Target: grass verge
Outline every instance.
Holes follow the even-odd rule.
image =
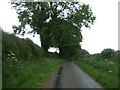
[[[75,65],[76,64],[87,73],[92,77],[98,82],[105,88],[118,88],[118,68],[116,63],[110,65],[110,62],[112,61],[106,61],[108,62],[104,61],[98,61],[96,60],[94,64],[94,60],[92,63],[90,59],[87,60],[83,60],[75,61]]]
[[[33,60],[27,61],[29,60],[24,60],[20,62],[15,61],[11,63],[10,61],[9,63],[10,60],[3,63],[3,88],[38,88],[44,85],[46,80],[47,80],[49,76],[60,64],[64,62],[65,61],[57,58],[44,58],[40,60]]]

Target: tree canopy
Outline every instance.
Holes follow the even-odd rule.
[[[74,54],[77,48],[81,49],[80,44],[81,41],[82,43],[82,37],[81,30],[82,26],[89,27],[94,23],[95,17],[92,12],[89,6],[78,2],[17,2],[17,1],[11,3],[14,8],[15,8],[18,15],[18,18],[20,22],[20,25],[16,26],[14,24],[13,28],[15,33],[24,35],[26,32],[29,33],[36,33],[36,31],[39,35],[40,33],[41,45],[45,51],[47,51],[49,47],[55,47],[59,48],[60,52],[60,55],[64,57],[68,57]],[[29,25],[32,29],[32,31],[27,32],[26,28],[26,25]]]
[[[110,48],[108,48],[104,49],[102,52],[101,50],[101,55],[104,59],[108,59],[112,58],[115,54],[115,50]]]

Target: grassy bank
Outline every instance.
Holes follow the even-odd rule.
[[[76,64],[91,76],[97,81],[104,87],[107,88],[118,88],[118,64],[117,60],[109,59],[102,59],[100,55],[89,55],[91,56],[87,56],[78,60],[79,61],[75,61]]]
[[[42,86],[46,83],[45,82],[51,74],[51,73],[64,61],[56,58],[44,58],[40,60],[20,61],[22,62],[16,61],[15,60],[11,62],[9,61],[5,62],[3,66],[3,88],[37,88]]]
[[[36,58],[40,58],[44,57],[44,52],[42,48],[32,42],[33,41],[27,38],[25,39],[21,39],[17,37],[13,34],[9,34],[5,32],[2,32],[2,59],[5,60],[12,56],[12,54],[10,57],[10,54],[14,53],[15,57],[18,59],[27,59]]]
[[[2,52],[2,87],[5,88],[39,88],[43,86],[48,78],[51,74],[60,64],[64,62],[64,60],[60,59],[57,58],[57,54],[47,53],[44,52],[42,48],[35,44],[29,39],[21,39],[17,37],[13,34],[9,34],[4,32],[2,32]]]

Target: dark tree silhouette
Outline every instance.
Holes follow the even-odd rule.
[[[77,2],[16,2],[18,1],[11,3],[14,8],[15,8],[18,15],[19,20],[21,24],[17,26],[14,25],[13,28],[15,33],[24,35],[26,32],[25,26],[29,24],[32,29],[33,30],[27,33],[36,33],[36,31],[39,35],[40,33],[41,45],[45,51],[48,51],[48,48],[51,47],[58,47],[60,51],[60,56],[67,57],[74,55],[76,48],[80,48],[80,44],[78,43],[82,42],[82,38],[81,29],[82,26],[89,27],[94,23],[95,17],[92,12],[89,6],[90,5],[81,4]]]

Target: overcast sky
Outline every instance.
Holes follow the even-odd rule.
[[[120,1],[120,0],[79,0],[82,2],[90,5],[94,15],[96,16],[96,20],[94,24],[95,25],[92,25],[90,29],[83,28],[82,31],[83,38],[83,42],[81,44],[83,49],[86,49],[89,53],[93,54],[96,53],[100,53],[103,49],[107,48],[111,48],[117,50],[118,50],[118,1]],[[17,15],[14,9],[11,9],[11,5],[7,2],[10,0],[2,0],[0,4],[0,25],[3,29],[5,31],[10,33],[13,32],[12,27],[12,25],[17,25],[18,23]],[[24,37],[28,37],[32,39],[36,44],[40,45],[39,35],[35,35],[37,36],[33,38],[32,35],[28,35]]]

